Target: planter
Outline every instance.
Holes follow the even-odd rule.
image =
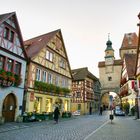
[[[16,122],[21,123],[19,122],[23,122],[23,116],[18,116],[16,120]]]

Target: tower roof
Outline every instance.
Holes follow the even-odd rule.
[[[107,46],[105,51],[111,50],[115,51],[114,50],[112,47],[112,43],[108,38],[108,41],[106,43]]]

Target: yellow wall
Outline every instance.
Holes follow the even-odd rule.
[[[78,104],[81,104],[81,110],[80,111],[81,115],[86,114],[90,113],[89,112],[89,106],[87,109],[87,103],[71,103],[71,111],[74,112],[78,110]]]
[[[61,111],[60,109],[61,113],[63,111],[70,111],[70,98],[63,97],[53,96],[42,94],[34,93],[34,101],[30,101],[30,92],[28,92],[27,95],[26,109],[24,110],[27,112],[32,112],[34,111],[35,97],[37,97],[41,98],[41,109],[38,113],[46,112],[47,110],[46,106],[47,107],[46,103],[48,102],[45,100],[50,99],[51,102],[48,103],[51,105],[50,112],[54,111],[55,105],[57,104],[55,104],[57,99],[61,99],[62,100],[62,104],[63,104],[61,107]]]

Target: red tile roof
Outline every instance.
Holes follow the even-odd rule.
[[[123,39],[122,44],[120,49],[136,49],[138,45],[138,38],[136,33],[128,33],[126,34],[125,34]]]
[[[124,57],[124,59],[126,63],[126,67],[127,73],[129,78],[133,78],[135,75],[135,70],[136,66],[134,65],[136,65],[136,61],[137,55],[135,54],[125,54]]]
[[[39,53],[39,52],[43,47],[47,45],[47,43],[51,40],[54,35],[56,35],[57,32],[60,32],[60,28],[59,30],[56,30],[43,35],[41,35],[37,37],[30,39],[26,41],[24,41],[24,44],[26,47],[27,54],[29,58],[31,58],[35,56],[35,55]]]

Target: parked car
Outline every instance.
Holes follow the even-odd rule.
[[[79,116],[80,114],[80,110],[78,110],[74,112],[71,114],[74,116]]]
[[[117,116],[125,116],[125,112],[118,108],[117,107],[114,111],[114,115]]]

